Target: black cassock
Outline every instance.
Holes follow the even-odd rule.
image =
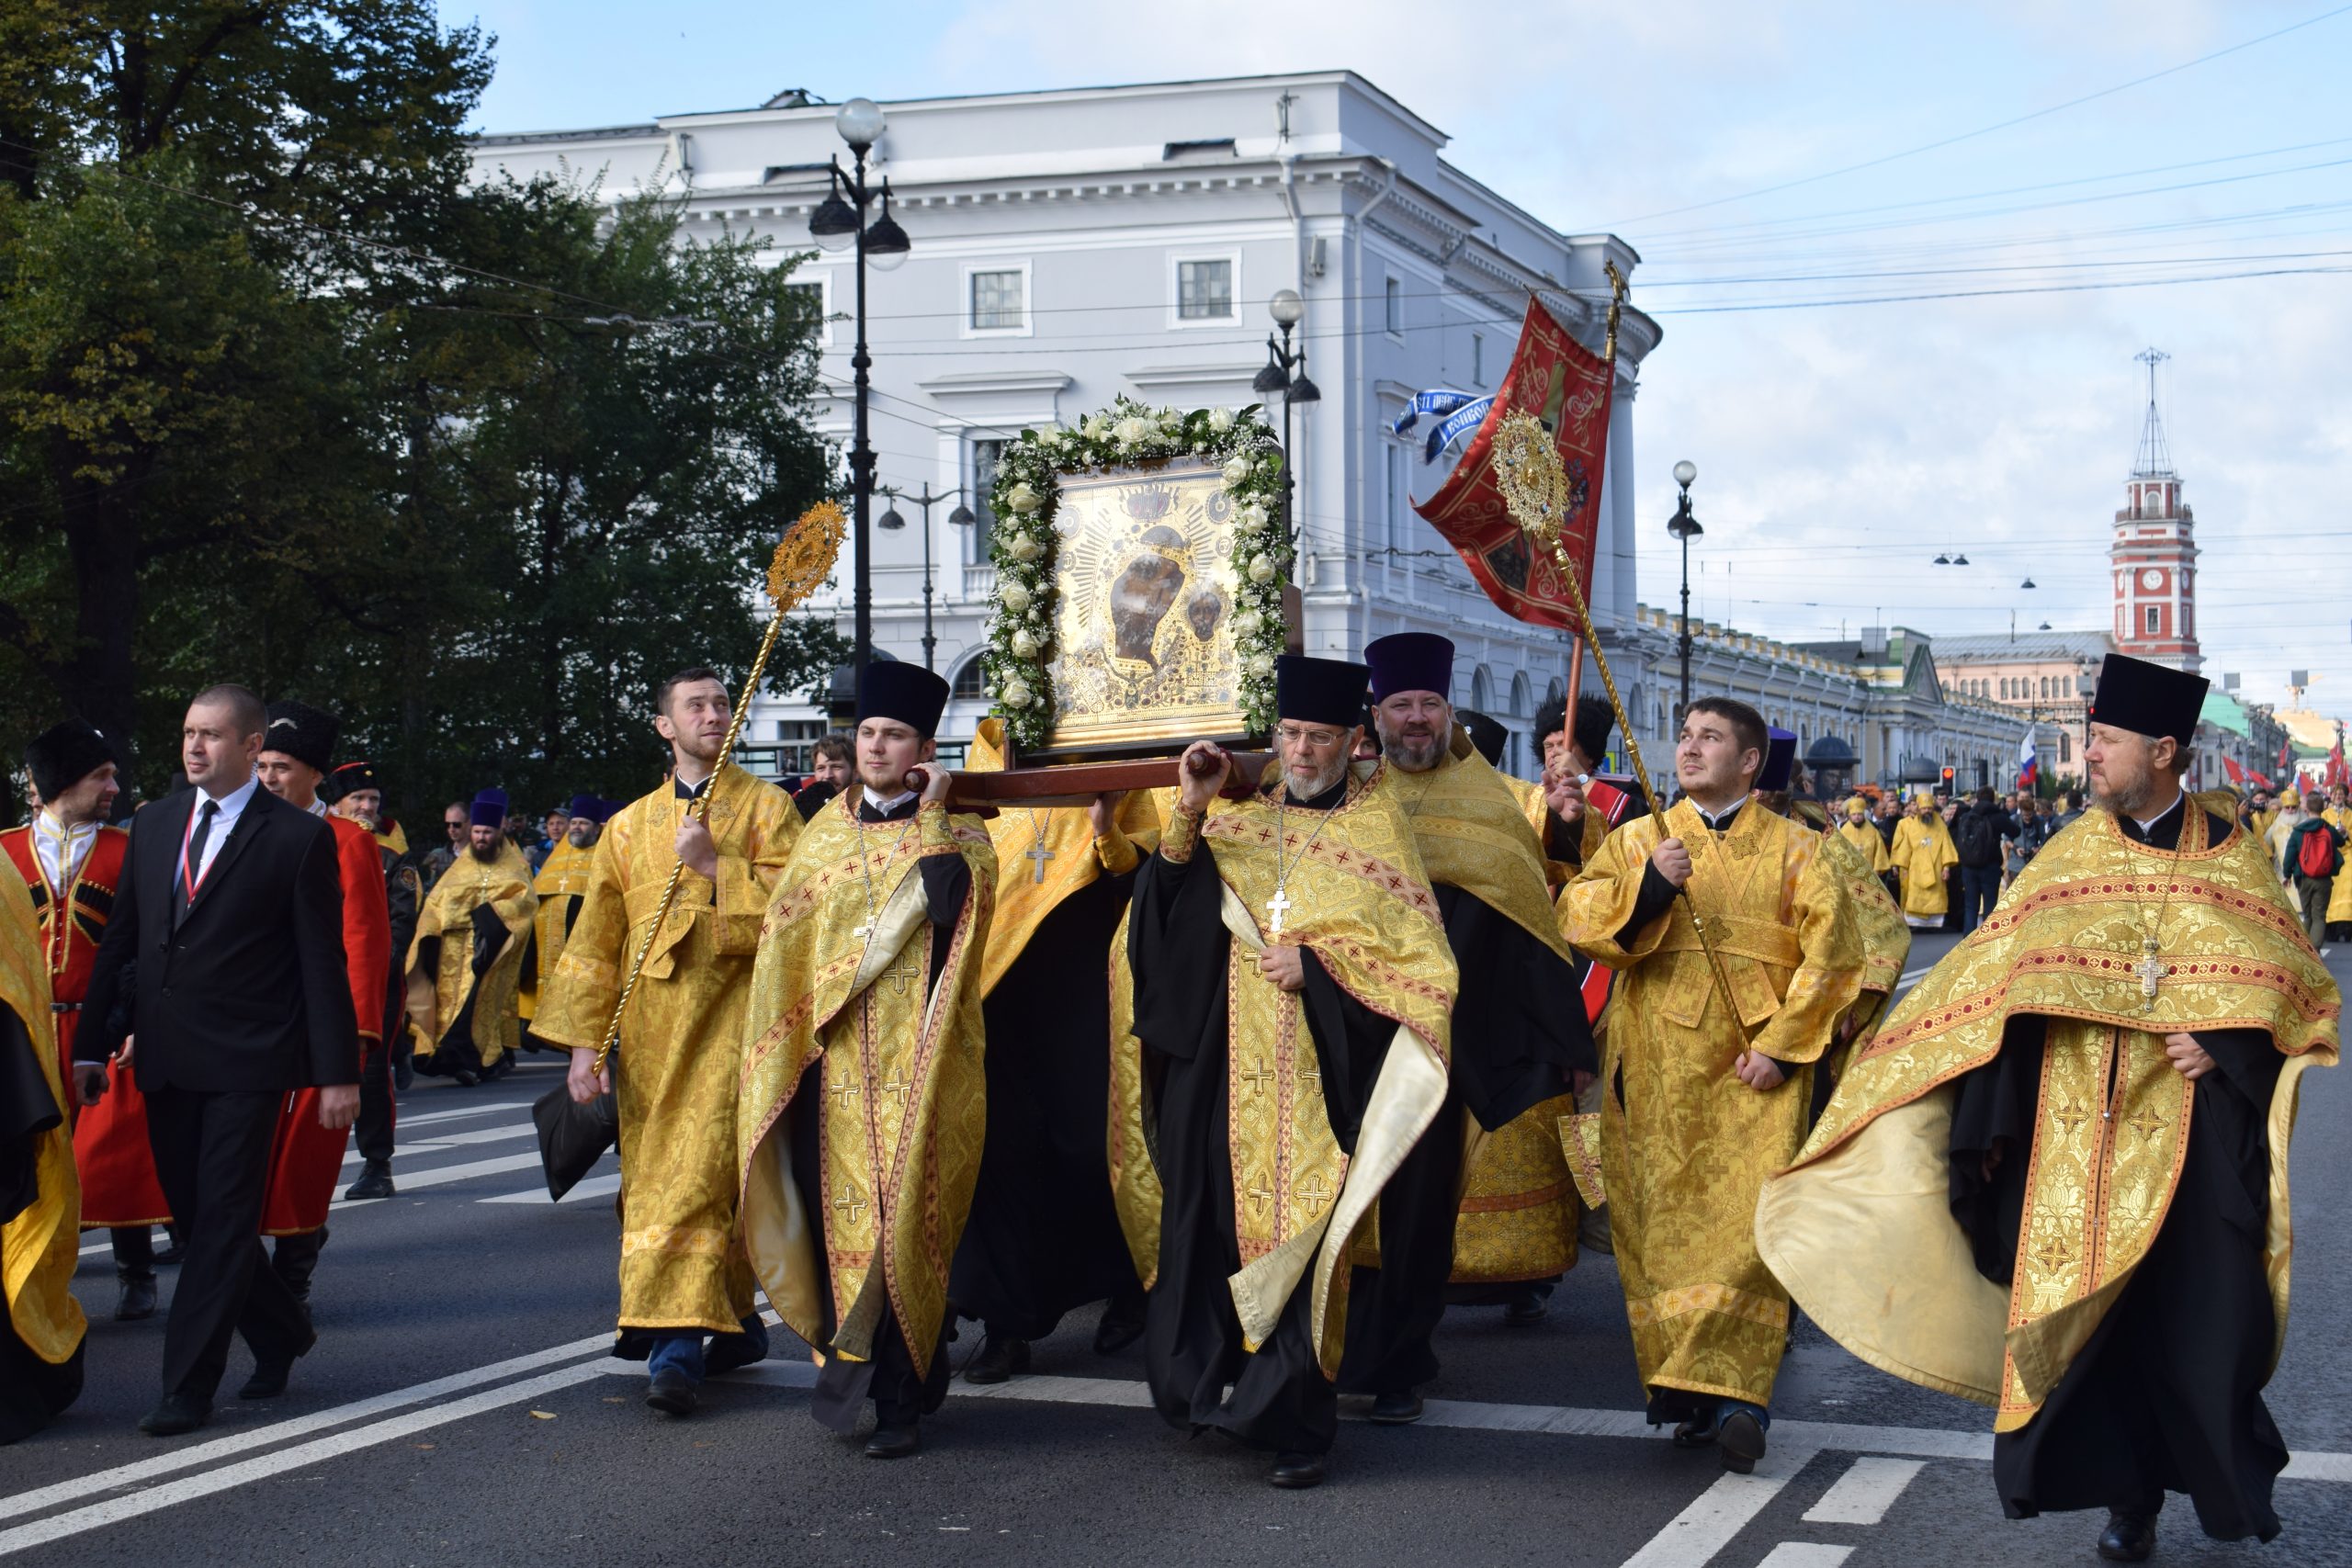
[[[2154,1513],[2166,1491],[2188,1493],[2206,1534],[2223,1540],[2278,1534],[2272,1483],[2290,1456],[2260,1394],[2270,1368],[2277,1323],[2262,1258],[2268,1202],[2267,1114],[2283,1058],[2266,1031],[2229,1029],[2195,1035],[2218,1066],[2195,1083],[2188,1148],[2172,1203],[2142,1264],[2029,1425],[1996,1438],[1993,1475],[2007,1517],[2099,1507]],[[1961,1078],[1951,1133],[1951,1209],[1972,1239],[1979,1272],[2004,1287],[2011,1283],[2037,1111],[2044,1038],[2040,1020],[2013,1019],[1996,1060]],[[2165,850],[2177,842],[2177,812],[2145,840]],[[1989,1184],[1982,1178],[1982,1156],[1999,1139],[2007,1142]],[[2228,827],[2213,818],[2208,831],[2217,842]]]
[[[1136,882],[1133,874],[1098,876],[1053,908],[985,1001],[987,1133],[972,1206],[951,1273],[950,1294],[959,1314],[984,1323],[990,1337],[1036,1340],[1051,1334],[1065,1313],[1092,1301],[1139,1301],[1143,1292],[1118,1224],[1107,1171],[1105,1118],[1109,1097],[1109,945]]]
[[[22,1020],[11,1008],[0,1007],[0,1224],[13,1220],[39,1198],[37,1155],[41,1138],[62,1120]],[[74,1402],[82,1389],[86,1338],[62,1365],[51,1365],[27,1346],[11,1323],[0,1339],[0,1444],[13,1443],[41,1429]]]
[[[1156,852],[1138,869],[1129,931],[1136,1033],[1141,1043],[1157,1168],[1163,1190],[1158,1280],[1147,1302],[1145,1345],[1147,1379],[1160,1415],[1181,1429],[1218,1429],[1254,1448],[1279,1452],[1322,1453],[1329,1450],[1337,1426],[1337,1387],[1324,1376],[1310,1337],[1311,1274],[1293,1292],[1270,1338],[1254,1353],[1247,1352],[1227,1281],[1240,1269],[1228,1142],[1227,1080],[1227,962],[1232,940],[1221,919],[1222,887],[1213,849],[1202,840],[1186,863],[1170,863]],[[1308,951],[1303,951],[1304,1013],[1315,1046],[1329,1115],[1340,1149],[1352,1155],[1362,1113],[1397,1025],[1352,999]],[[1411,1197],[1416,1160],[1408,1158],[1383,1193],[1382,1224],[1387,1227],[1391,1195],[1410,1210],[1399,1225],[1451,1224],[1452,1176],[1417,1201],[1442,1206],[1434,1218]],[[1329,810],[1344,797],[1345,780],[1327,794],[1294,807]]]
[[[1381,1197],[1378,1220],[1382,1269],[1356,1270],[1351,1285],[1340,1389],[1351,1393],[1402,1393],[1436,1378],[1440,1367],[1430,1341],[1446,1303],[1453,1258],[1465,1109],[1491,1134],[1537,1104],[1567,1091],[1570,1069],[1598,1072],[1597,1054],[1574,967],[1506,916],[1460,887],[1441,884],[1433,887],[1461,978],[1451,1021],[1448,1096],[1436,1119]]]

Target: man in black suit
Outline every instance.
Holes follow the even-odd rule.
[[[257,1363],[240,1397],[269,1398],[283,1391],[292,1362],[316,1341],[304,1306],[271,1269],[258,1236],[277,1119],[288,1090],[317,1085],[322,1125],[347,1127],[358,1106],[358,1041],[342,946],[341,896],[334,839],[326,822],[259,789],[254,767],[265,736],[265,708],[253,692],[220,684],[195,698],[183,727],[183,764],[191,787],[153,805],[134,818],[121,889],[94,966],[74,1065],[75,1087],[85,1105],[103,1093],[105,1058],[119,1045],[126,1016],[135,1042],[128,1055],[147,1105],[149,1136],[164,1191],[181,1227],[185,1253],[166,1328],[162,1400],[139,1426],[156,1437],[190,1431],[208,1420],[233,1331],[242,1332]]]

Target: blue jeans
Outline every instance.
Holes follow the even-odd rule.
[[[645,1336],[651,1345],[647,1358],[649,1377],[668,1370],[679,1371],[698,1384],[706,1376],[706,1337],[713,1353],[720,1353],[721,1371],[762,1359],[767,1350],[768,1336],[765,1324],[756,1314],[741,1319],[742,1329],[737,1333],[707,1336],[701,1330],[650,1331]]]
[[[1973,931],[1994,908],[2000,892],[2002,871],[1998,864],[1986,867],[1961,867],[1962,900],[1962,932]]]

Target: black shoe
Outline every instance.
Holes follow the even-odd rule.
[[[651,1375],[645,1401],[650,1407],[674,1416],[684,1416],[693,1414],[698,1404],[698,1382],[675,1367],[665,1367]]]
[[[145,1277],[119,1276],[120,1291],[113,1316],[117,1322],[139,1321],[153,1316],[157,1308],[156,1285],[152,1275]]]
[[[1372,1404],[1369,1418],[1373,1424],[1396,1426],[1411,1424],[1420,1419],[1424,1412],[1424,1402],[1413,1390],[1379,1393]]]
[[[1756,1463],[1767,1451],[1766,1429],[1754,1414],[1746,1410],[1735,1410],[1721,1420],[1717,1434],[1717,1444],[1723,1467],[1726,1472],[1740,1474],[1753,1473]]]
[[[988,1336],[971,1362],[967,1365],[963,1376],[967,1383],[978,1385],[1003,1383],[1014,1374],[1027,1371],[1031,1362],[1030,1345],[1025,1339]]]
[[[920,1447],[919,1427],[911,1421],[904,1426],[878,1425],[865,1446],[864,1454],[869,1459],[888,1460],[910,1457],[916,1453]]]
[[[239,1390],[238,1396],[241,1400],[259,1400],[274,1398],[283,1393],[288,1384],[294,1358],[289,1356],[257,1360],[254,1372]]]
[[[1328,1475],[1323,1456],[1294,1452],[1279,1453],[1268,1478],[1272,1486],[1283,1489],[1308,1489],[1321,1484]]]
[[[181,1262],[185,1255],[185,1247],[175,1227],[166,1226],[166,1245],[154,1252],[153,1262],[158,1265],[175,1266]]]
[[[705,1372],[708,1377],[734,1371],[763,1361],[769,1354],[769,1344],[764,1337],[755,1338],[748,1333],[716,1335],[705,1359]]]
[[[1672,1445],[1680,1449],[1696,1449],[1714,1446],[1719,1435],[1720,1409],[1711,1409],[1702,1415],[1694,1416],[1678,1424],[1671,1437]]]
[[[2131,1510],[2111,1510],[2109,1524],[2098,1539],[2097,1546],[2098,1555],[2107,1562],[2139,1562],[2149,1559],[2156,1541],[2155,1516]]]
[[[184,1393],[166,1393],[153,1409],[138,1422],[139,1429],[149,1436],[163,1437],[181,1435],[197,1429],[209,1422],[212,1410],[210,1398]]]
[[[396,1092],[406,1092],[412,1089],[414,1077],[413,1059],[404,1055],[394,1063],[392,1073],[393,1083]]]
[[[1515,1297],[1505,1306],[1504,1322],[1507,1326],[1517,1327],[1531,1326],[1544,1322],[1548,1316],[1548,1304],[1542,1295],[1531,1291]]]
[[[368,1160],[364,1166],[362,1174],[344,1193],[345,1201],[359,1201],[383,1199],[395,1195],[396,1189],[388,1161]]]
[[[477,1087],[481,1081],[481,1076],[470,1069],[458,1067],[452,1074],[455,1080],[460,1087],[469,1088]]]
[[[1144,1304],[1139,1298],[1129,1303],[1114,1299],[1106,1307],[1094,1336],[1093,1348],[1097,1354],[1114,1354],[1134,1343],[1143,1336],[1146,1327]]]

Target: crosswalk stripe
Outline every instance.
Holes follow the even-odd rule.
[[[502,1102],[486,1103],[458,1109],[413,1114],[402,1112],[397,1115],[397,1126],[401,1129],[503,1111],[528,1109],[529,1101]]]
[[[1924,1466],[1923,1460],[1864,1457],[1857,1459],[1815,1506],[1802,1517],[1807,1522],[1873,1526],[1880,1524],[1890,1507]]]
[[[1758,1568],[1838,1568],[1855,1550],[1854,1546],[1798,1542],[1783,1542],[1775,1546],[1758,1564]]]
[[[618,1191],[622,1179],[618,1171],[582,1179],[556,1202],[570,1203],[607,1197]],[[543,1186],[477,1199],[480,1203],[551,1205]]]
[[[403,1196],[415,1190],[433,1187],[485,1176],[499,1175],[523,1169],[538,1168],[541,1162],[539,1154],[535,1150],[431,1169],[421,1172],[397,1172],[395,1178],[397,1192]]]
[[[536,1125],[526,1121],[521,1123],[439,1134],[410,1143],[395,1144],[395,1158],[406,1152],[426,1152],[505,1141],[536,1135]],[[342,1162],[346,1167],[362,1162],[364,1156],[356,1148],[346,1153]]]

